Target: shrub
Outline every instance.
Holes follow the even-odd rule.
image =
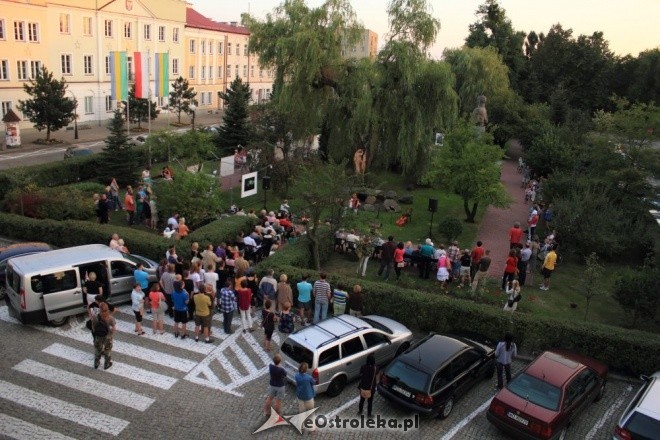
[[[30,184],[23,189],[15,188],[8,193],[5,199],[5,209],[10,212],[40,219],[49,218],[55,220],[89,220],[95,217],[93,202],[91,197],[82,193],[79,189],[73,188],[64,189],[45,188],[39,187],[34,184]]]
[[[452,217],[445,217],[438,223],[438,229],[440,233],[445,237],[448,244],[459,237],[463,231],[463,227],[462,223],[458,218]]]
[[[640,270],[626,273],[617,279],[615,283],[613,295],[616,300],[632,319],[632,326],[635,326],[640,318],[654,319],[657,314],[660,303],[660,271],[656,268],[650,268],[646,267]]]
[[[185,241],[190,242],[199,242],[201,246],[211,243],[217,245],[223,242],[233,242],[240,231],[247,233],[251,232],[256,223],[256,219],[245,216],[230,216],[212,222],[193,231],[187,236]]]
[[[181,216],[186,218],[186,223],[193,229],[202,224],[210,218],[215,218],[221,207],[220,193],[215,177],[199,173],[195,174],[182,172],[177,174],[174,180],[159,182],[156,193],[159,213],[167,214],[178,212]]]

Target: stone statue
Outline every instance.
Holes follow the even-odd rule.
[[[478,131],[483,132],[485,131],[485,127],[488,123],[488,119],[486,107],[486,102],[487,100],[485,95],[479,95],[477,98],[477,107],[473,110],[472,115],[473,120]]]
[[[366,170],[367,159],[367,155],[366,150],[362,149],[358,149],[355,153],[353,158],[355,169],[355,174],[365,174]]]

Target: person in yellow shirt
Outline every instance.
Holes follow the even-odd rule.
[[[543,283],[540,287],[540,289],[545,291],[549,290],[549,281],[553,271],[554,271],[557,260],[557,255],[555,251],[555,246],[552,246],[546,255],[544,261],[543,268],[542,266]]]

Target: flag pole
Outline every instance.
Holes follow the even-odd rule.
[[[148,76],[147,80],[148,88],[148,132],[149,136],[151,133],[151,115],[150,111],[151,105],[151,97],[150,76],[151,63],[150,60],[150,50],[148,50],[148,55],[147,59],[148,67]]]
[[[126,76],[127,79],[126,83],[127,97],[126,101],[127,113],[127,136],[130,137],[130,101],[128,87],[128,77],[130,74],[130,70],[128,62],[128,56],[126,59],[126,71],[127,69]]]

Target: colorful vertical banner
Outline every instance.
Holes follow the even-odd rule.
[[[140,99],[147,99],[150,97],[149,88],[149,54],[144,52],[134,52],[135,68],[135,98]]]
[[[155,89],[157,97],[169,97],[169,53],[155,53]]]
[[[127,64],[127,57],[126,52],[120,52],[114,51],[110,53],[110,65],[111,87],[111,99],[118,101],[127,101],[128,97]]]

